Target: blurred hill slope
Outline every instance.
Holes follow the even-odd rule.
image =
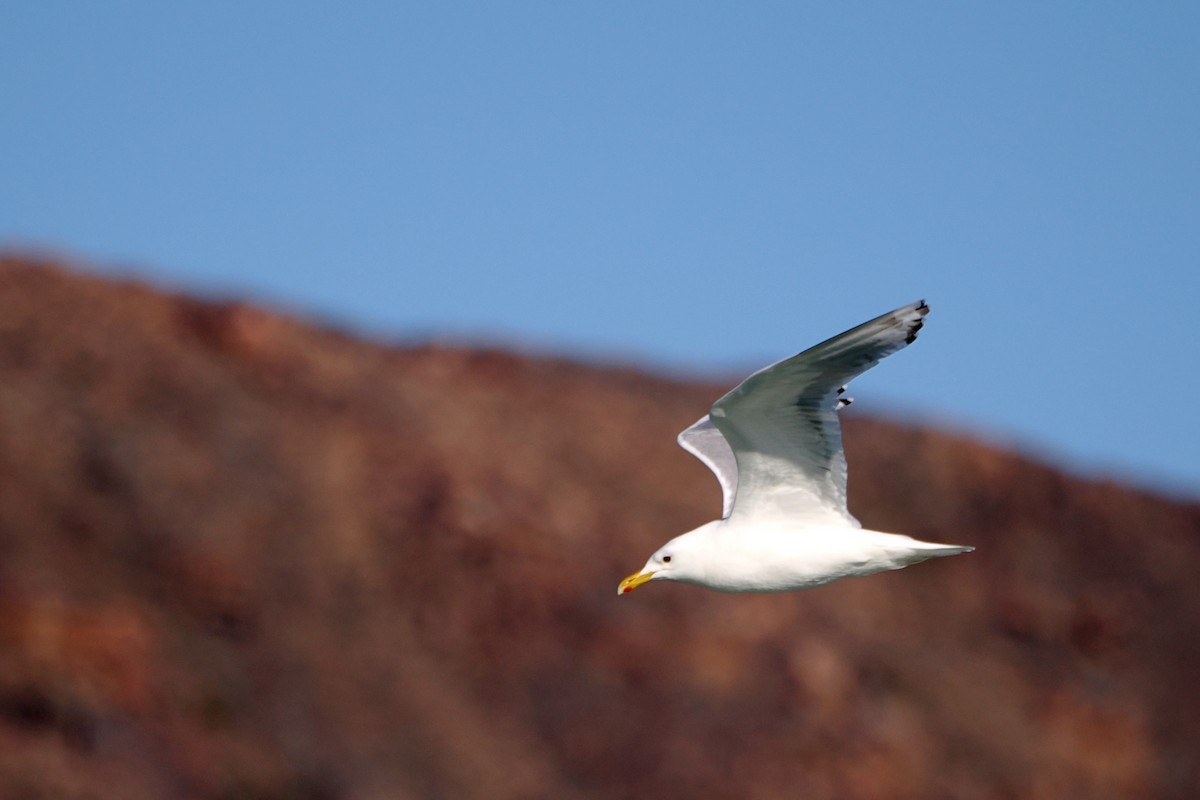
[[[453,348],[380,346],[244,305],[204,302],[72,273],[52,264],[13,256],[0,260],[0,798],[934,798],[1179,798],[1200,796],[1200,591],[1200,507],[1109,484],[1085,481],[957,436],[847,415],[852,510],[867,526],[978,546],[971,555],[787,596],[728,596],[658,584],[618,600],[614,586],[666,538],[715,516],[721,503],[714,479],[673,440],[724,387],[664,381],[635,371]]]

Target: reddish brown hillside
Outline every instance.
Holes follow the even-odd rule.
[[[557,361],[440,348],[388,349],[245,306],[204,303],[10,258],[0,264],[0,798],[896,798],[1187,798],[1200,796],[1200,507],[1072,477],[966,440],[849,415],[852,509],[870,526],[978,546],[977,553],[788,596],[730,596],[659,584],[618,600],[614,586],[666,537],[706,520],[720,509],[715,481],[672,440],[720,390]]]

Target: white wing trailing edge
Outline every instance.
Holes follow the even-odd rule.
[[[736,458],[726,439],[707,415],[679,434],[677,440],[680,446],[704,463],[717,477],[723,493],[723,503],[722,518],[727,518],[732,510],[737,490],[738,478]]]
[[[785,516],[859,524],[846,510],[846,464],[836,410],[850,404],[843,391],[850,380],[914,341],[930,308],[922,300],[886,314],[753,374],[711,406],[710,414],[678,435],[679,444],[706,464],[718,478],[724,494],[723,516]]]

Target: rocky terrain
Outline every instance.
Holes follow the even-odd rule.
[[[617,599],[614,586],[666,538],[717,515],[720,496],[713,478],[673,440],[724,387],[667,381],[634,371],[479,350],[386,347],[245,305],[197,301],[13,256],[0,260],[0,798],[372,799],[827,798],[1194,798],[1200,790],[1200,505],[1084,479],[958,436],[847,414],[852,510],[868,526],[977,546],[976,553],[794,595],[730,596],[659,583]]]

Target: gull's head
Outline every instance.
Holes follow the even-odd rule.
[[[674,538],[653,554],[642,569],[620,581],[617,592],[618,596],[631,592],[636,588],[652,580],[695,580],[700,570],[700,560],[695,552],[695,535],[699,530]]]

